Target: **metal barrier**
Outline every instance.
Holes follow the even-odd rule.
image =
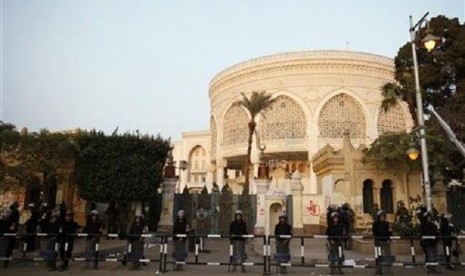
[[[233,244],[229,244],[229,261],[202,261],[199,254],[204,248],[205,239],[217,240],[221,239],[242,238],[249,240],[259,239],[263,244],[263,251],[261,255],[261,261],[244,261],[236,265],[249,266],[261,266],[265,275],[271,274],[272,266],[281,267],[301,267],[330,268],[334,267],[343,268],[378,268],[382,265],[396,267],[438,266],[448,264],[443,260],[433,260],[418,261],[415,249],[415,241],[429,240],[434,239],[441,241],[446,238],[454,240],[456,250],[460,249],[460,241],[465,239],[465,234],[452,237],[434,236],[412,237],[390,236],[390,241],[401,240],[410,240],[410,248],[411,262],[398,262],[394,260],[381,262],[384,257],[380,246],[374,246],[374,252],[373,256],[376,263],[348,264],[333,261],[327,262],[307,262],[305,255],[305,240],[312,239],[328,240],[328,236],[324,235],[298,236],[282,235],[278,236],[268,235],[249,235],[235,236],[214,234],[198,235],[141,234],[143,235],[125,235],[130,238],[155,239],[155,243],[147,243],[144,247],[159,244],[159,253],[158,258],[144,258],[142,254],[134,254],[132,244],[128,243],[126,252],[118,256],[107,256],[100,254],[101,250],[98,240],[95,244],[93,254],[82,257],[70,257],[69,261],[106,262],[120,262],[157,263],[157,273],[164,273],[168,271],[167,264],[175,265],[228,266],[228,270],[233,264]],[[294,256],[294,261],[280,262],[272,258],[272,241],[276,238],[297,240],[300,245],[300,256]],[[169,239],[174,237],[187,239],[193,237],[195,242],[194,257],[189,260],[179,261],[168,259],[169,245]],[[456,266],[465,266],[465,262],[460,261],[460,255],[453,256],[452,249],[448,246],[444,247],[446,257],[456,258],[449,263]],[[24,258],[27,250],[27,242],[20,246],[23,256],[22,261],[48,261],[51,257],[42,257]],[[63,251],[65,257],[70,248],[69,242],[60,245],[57,241],[54,248],[55,252]],[[0,233],[0,240],[5,239],[29,236],[10,233]],[[39,233],[32,235],[40,238],[58,237],[61,235],[52,235],[45,233]],[[374,239],[374,236],[352,235],[351,240],[366,239]],[[92,235],[92,237],[120,238],[119,234],[109,234],[107,235]],[[338,258],[344,259],[344,250],[341,244],[338,248]],[[19,260],[9,256],[0,256],[0,261],[8,261]],[[88,238],[89,234],[79,233],[72,236],[79,238]],[[52,260],[58,260],[58,253]],[[347,239],[348,236],[334,238]]]

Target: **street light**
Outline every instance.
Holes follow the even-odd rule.
[[[407,150],[407,154],[410,159],[414,161],[419,157],[419,151],[414,147],[411,148]]]
[[[410,16],[410,29],[412,53],[414,66],[415,86],[418,125],[420,137],[420,141],[422,165],[423,177],[423,184],[425,192],[426,204],[427,211],[431,211],[432,209],[431,187],[428,168],[429,164],[428,159],[427,147],[425,135],[424,117],[422,96],[420,87],[419,73],[416,46],[418,40],[416,35],[420,33],[418,29],[425,20],[429,13],[428,12],[413,26],[412,16]],[[435,48],[440,40],[431,34],[431,32],[428,27],[427,36],[419,42],[429,51]]]

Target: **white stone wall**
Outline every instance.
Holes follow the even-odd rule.
[[[210,84],[209,95],[211,103],[210,129],[203,131],[185,132],[181,141],[175,142],[174,159],[188,161],[193,148],[200,146],[206,151],[206,161],[210,164],[206,185],[210,191],[213,181],[221,187],[225,184],[222,170],[228,167],[228,161],[237,160],[246,153],[246,143],[232,143],[230,138],[227,146],[224,141],[225,116],[234,103],[242,98],[241,91],[248,95],[254,91],[265,91],[275,97],[286,97],[292,101],[293,111],[296,116],[306,116],[305,136],[294,139],[269,139],[265,141],[267,154],[300,153],[301,161],[312,160],[315,153],[328,144],[336,150],[343,148],[342,132],[340,137],[330,138],[321,137],[319,118],[327,103],[336,96],[344,94],[350,97],[350,101],[354,102],[364,119],[365,129],[364,133],[350,140],[354,147],[364,144],[369,145],[376,139],[382,130],[377,128],[380,121],[384,130],[411,129],[413,124],[406,103],[400,103],[393,113],[385,114],[381,107],[382,96],[380,87],[387,82],[393,82],[394,67],[393,60],[382,56],[365,53],[346,51],[307,51],[280,54],[252,59],[227,68],[214,77]],[[360,198],[362,194],[359,184],[346,191],[334,187],[334,182],[341,175],[328,175],[318,183],[313,170],[313,164],[309,161],[307,173],[302,175],[302,196],[298,199],[300,207],[293,211],[302,218],[300,224],[319,224],[320,215],[324,213],[329,199],[335,202],[361,202]],[[350,121],[354,113],[353,109],[332,107],[336,117]],[[401,184],[394,191],[394,202],[398,199],[406,199],[406,193],[414,194],[418,191],[407,191],[407,184]],[[188,182],[189,170],[181,171],[181,177],[177,187],[179,192]],[[284,185],[283,189],[288,190],[286,180],[275,177],[270,184],[272,189],[277,189],[279,185]],[[251,160],[256,168],[259,160],[255,136]],[[397,175],[384,175],[396,183],[406,183],[405,179]],[[258,125],[257,129],[261,132],[267,117],[258,116],[257,121]],[[375,181],[375,189],[382,180],[377,176],[365,176]],[[238,194],[242,189],[241,184],[232,184],[231,188]],[[256,187],[251,184],[251,192],[256,191]],[[357,181],[365,177],[357,174]],[[236,172],[228,171],[232,178]],[[389,125],[400,123],[401,127]],[[227,126],[234,125],[230,120]],[[335,114],[341,110],[346,113]],[[291,116],[281,116],[287,118],[295,118]],[[244,118],[243,114],[238,116]]]
[[[174,141],[173,144],[174,148],[173,153],[173,157],[176,162],[176,174],[180,176],[176,189],[180,193],[186,184],[189,188],[191,187],[196,188],[201,188],[205,184],[210,191],[214,180],[213,176],[214,172],[211,165],[210,154],[211,149],[210,148],[211,143],[210,136],[210,132],[208,131],[200,131],[184,132],[182,136],[184,138],[180,141]],[[194,164],[190,164],[192,159],[192,155],[194,148],[201,146],[205,151],[205,160],[207,173],[206,174],[206,182],[191,183],[190,178],[191,170],[193,174]],[[189,162],[187,169],[181,171],[180,164],[181,159],[182,160]],[[201,159],[195,158],[197,160],[201,162]]]

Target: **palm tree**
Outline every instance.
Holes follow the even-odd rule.
[[[397,104],[398,100],[404,101],[406,102],[414,123],[414,125],[417,125],[416,100],[415,91],[410,83],[412,83],[412,78],[411,74],[405,73],[403,78],[401,80],[402,84],[400,85],[396,83],[385,83],[381,88],[383,99],[381,106],[386,113],[389,109]]]
[[[253,135],[255,131],[257,124],[255,120],[256,116],[265,111],[272,108],[270,107],[276,100],[271,98],[272,96],[264,91],[259,92],[257,91],[253,91],[249,99],[244,93],[241,93],[242,97],[243,97],[241,101],[237,102],[236,105],[242,106],[249,112],[250,116],[250,120],[248,123],[248,127],[249,131],[248,136],[248,143],[247,154],[245,160],[244,168],[245,180],[243,192],[243,195],[249,195],[249,169],[251,154]]]

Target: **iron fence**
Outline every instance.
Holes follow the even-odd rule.
[[[372,259],[368,259],[364,262],[334,262],[329,255],[328,251],[324,251],[329,237],[325,235],[283,235],[279,236],[267,235],[248,235],[236,236],[216,234],[209,234],[195,235],[144,234],[140,235],[125,235],[125,238],[136,238],[144,241],[144,248],[159,247],[159,253],[157,257],[151,258],[145,258],[144,254],[130,254],[134,253],[131,242],[118,254],[102,251],[98,241],[95,243],[94,254],[90,255],[73,256],[68,260],[76,262],[123,262],[156,263],[156,273],[163,273],[169,270],[168,265],[223,266],[231,267],[233,263],[233,245],[229,242],[231,238],[242,238],[248,241],[253,245],[257,244],[262,247],[261,252],[255,248],[251,248],[257,254],[238,264],[245,267],[252,266],[262,267],[263,274],[272,274],[272,267],[301,267],[330,268],[334,267],[355,269],[376,268],[380,266],[400,267],[437,266],[446,265],[445,257],[453,257],[450,263],[458,267],[465,266],[465,261],[461,259],[460,243],[465,239],[465,235],[449,236],[411,236],[407,237],[399,236],[389,236],[390,241],[406,240],[410,245],[410,260],[398,261],[394,256],[383,256],[380,247],[373,242],[373,251]],[[438,259],[419,261],[418,255],[415,245],[426,240],[434,240],[441,241],[445,239],[453,239],[453,247],[444,246],[444,254],[438,254]],[[168,257],[173,250],[170,240],[174,238],[190,239],[195,243],[194,247],[193,256],[180,261]],[[203,259],[201,256],[206,240],[216,240],[223,241],[224,248],[223,252],[227,252],[227,258],[220,260]],[[10,256],[5,256],[2,249],[5,245],[5,241],[11,238],[19,238],[32,235],[23,235],[12,233],[0,233],[0,261],[13,261],[17,260],[34,262],[47,261],[51,256],[45,256],[28,258],[24,256],[16,259]],[[294,249],[299,249],[297,254],[290,252],[293,257],[287,261],[279,261],[272,247],[276,238],[285,239],[293,242],[289,245]],[[324,257],[319,259],[308,258],[307,251],[321,252],[323,247]],[[351,235],[351,240],[375,240],[372,235]],[[32,234],[41,239],[59,236],[45,233]],[[344,259],[344,246],[340,244],[336,258]],[[90,238],[88,234],[80,233],[72,235],[78,239]],[[100,237],[119,238],[119,234],[110,234],[106,235],[91,235]],[[310,248],[309,240],[318,241],[322,243]],[[23,243],[20,248],[24,254],[27,250],[27,243]],[[349,238],[347,235],[342,237],[330,237],[343,240]],[[52,251],[58,251],[58,241]],[[69,248],[68,243],[63,246],[66,252]],[[53,258],[58,259],[55,253]],[[375,237],[379,239],[384,237]]]

